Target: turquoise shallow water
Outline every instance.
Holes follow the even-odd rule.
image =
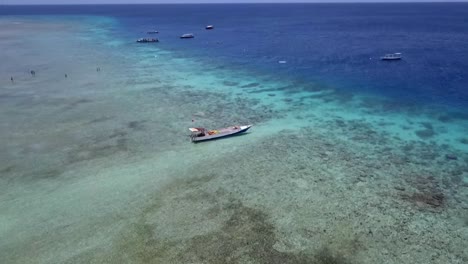
[[[47,19],[11,17],[0,20],[6,30],[0,33],[1,58],[0,75],[0,115],[2,148],[0,152],[0,234],[1,262],[8,263],[148,263],[329,263],[466,263],[468,192],[467,120],[465,116],[451,114],[457,110],[444,106],[406,104],[402,107],[374,94],[347,92],[322,82],[271,75],[263,71],[253,72],[245,68],[231,68],[216,59],[195,60],[163,46],[141,46],[116,36],[112,29],[121,26],[118,20],[102,17],[59,18]],[[191,144],[188,139],[188,126],[218,127],[247,123],[255,125],[248,135],[202,144]],[[33,68],[37,76],[28,74]]]

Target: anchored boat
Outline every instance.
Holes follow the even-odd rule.
[[[188,38],[194,38],[194,35],[191,33],[187,33],[189,34],[184,34],[181,36],[179,37],[183,39]]]
[[[159,40],[154,38],[141,38],[139,39],[135,42],[142,43],[146,43],[159,42]]]
[[[212,130],[208,130],[204,128],[190,128],[188,129],[192,132],[191,137],[192,142],[198,142],[216,139],[235,135],[246,132],[248,129],[252,127],[252,125],[246,125],[244,126],[233,126],[225,128],[218,129]]]
[[[400,53],[395,53],[391,54],[387,54],[381,57],[381,60],[401,60],[402,58],[402,54]]]

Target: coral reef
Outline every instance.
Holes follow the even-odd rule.
[[[335,253],[335,255],[329,248],[325,247],[321,249],[320,250],[320,251],[316,253],[315,258],[313,263],[318,264],[346,264],[351,263],[344,258],[344,257]]]

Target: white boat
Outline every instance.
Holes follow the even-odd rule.
[[[401,60],[402,58],[402,54],[400,53],[394,53],[392,54],[386,54],[380,58],[382,59],[380,60]]]
[[[207,25],[205,28],[208,30],[214,29],[214,26],[212,25]]]
[[[179,38],[194,38],[194,35],[191,33],[187,33],[189,34],[184,34]]]
[[[216,139],[232,136],[246,132],[248,129],[252,127],[252,125],[246,125],[242,126],[233,126],[219,129],[209,130],[208,130],[204,128],[190,128],[188,129],[192,132],[191,137],[192,142],[198,142]]]
[[[139,38],[141,39],[137,39],[136,42],[141,43],[148,43],[159,42],[159,40],[155,38]]]

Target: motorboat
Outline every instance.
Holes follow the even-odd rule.
[[[141,38],[139,39],[135,42],[142,43],[150,43],[159,42],[159,40],[155,38]]]
[[[252,125],[246,125],[242,126],[234,126],[218,129],[208,130],[204,128],[189,128],[189,129],[192,133],[190,137],[192,142],[198,142],[216,139],[227,137],[235,135],[246,132],[248,129],[252,127]]]
[[[187,33],[189,34],[184,34],[181,36],[179,37],[183,39],[188,38],[194,38],[194,35],[191,33]]]
[[[157,34],[160,32],[158,31],[154,30],[152,31],[148,31],[147,34]]]
[[[402,54],[400,53],[393,53],[391,54],[386,54],[380,58],[382,59],[380,60],[401,60],[402,58]]]
[[[212,25],[208,25],[205,27],[207,30],[211,30],[214,29],[214,26]]]

